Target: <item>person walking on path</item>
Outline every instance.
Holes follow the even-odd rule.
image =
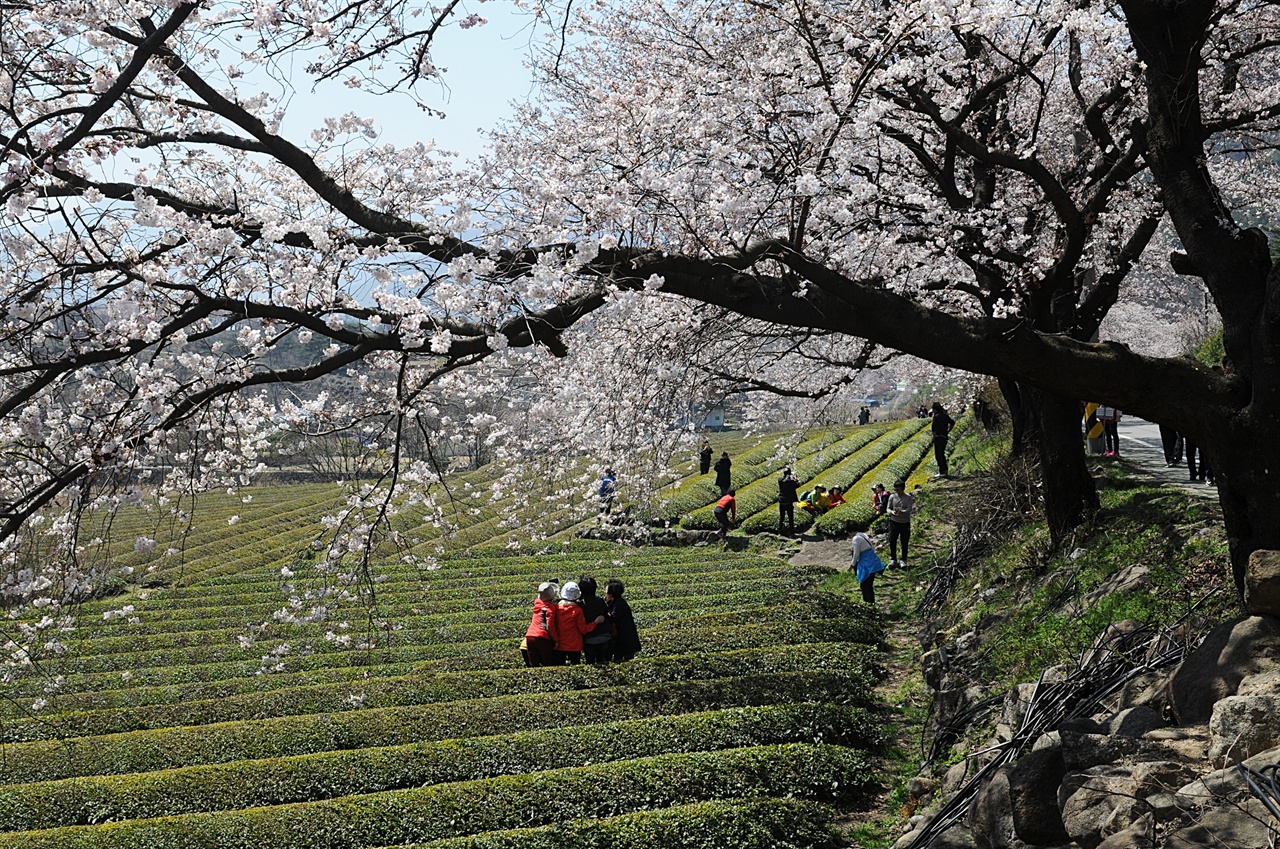
[[[730,491],[731,485],[731,462],[727,451],[724,451],[716,462],[714,467],[716,472],[715,485],[719,490],[722,497]]]
[[[941,477],[945,478],[949,477],[949,469],[947,455],[947,446],[949,435],[955,424],[954,420],[945,410],[940,403],[934,401],[931,411],[932,422],[931,427],[934,445],[935,460]]]
[[[855,522],[852,527],[854,533],[851,542],[851,568],[855,570],[863,600],[869,604],[875,604],[874,577],[885,569],[885,565],[874,550],[871,542],[866,533],[867,527],[865,523]]]
[[[1103,423],[1104,449],[1104,456],[1116,457],[1120,455],[1118,431],[1118,424],[1122,417],[1121,413],[1114,407],[1103,405],[1098,408],[1097,413],[1098,419]]]
[[[718,500],[713,512],[719,526],[718,535],[722,540],[726,537],[732,526],[732,522],[736,522],[736,490],[731,489]]]
[[[711,446],[709,440],[704,439],[699,454],[699,473],[703,475],[707,474],[710,470],[711,466],[713,451]]]
[[[611,514],[616,497],[616,478],[611,468],[606,468],[598,490],[599,506],[598,518],[603,521]]]
[[[887,511],[889,531],[888,542],[891,558],[891,564],[896,567],[906,568],[911,528],[911,518],[915,509],[915,496],[907,494],[905,490],[905,481],[900,480],[894,483],[894,493],[888,498]],[[901,541],[901,560],[897,554],[899,541]]]
[[[557,641],[556,608],[558,593],[558,587],[553,582],[545,582],[539,585],[534,605],[531,623],[526,633],[526,664],[530,667],[551,666],[556,664],[556,645]]]
[[[1182,437],[1172,426],[1164,424],[1158,424],[1159,431],[1166,467],[1172,467],[1180,464],[1182,460],[1184,441]]]
[[[1202,450],[1187,437],[1185,443],[1186,458],[1190,481],[1206,483],[1211,486],[1216,485],[1214,473],[1208,459]]]
[[[798,499],[798,492],[799,480],[793,473],[791,468],[787,466],[779,480],[779,520],[778,531],[780,535],[785,532],[795,534],[795,518],[794,513],[795,503]],[[789,526],[784,532],[784,524]]]

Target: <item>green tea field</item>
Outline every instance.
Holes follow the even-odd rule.
[[[872,713],[880,623],[862,603],[819,589],[829,570],[716,547],[638,549],[572,538],[582,512],[459,515],[452,554],[418,565],[388,558],[362,593],[338,580],[309,578],[307,553],[320,534],[318,518],[342,498],[337,486],[279,487],[204,499],[193,525],[179,537],[163,538],[162,523],[140,509],[112,519],[119,595],[85,604],[66,649],[10,689],[0,728],[0,847],[186,849],[329,847],[825,846],[836,813],[865,804],[881,724]],[[851,504],[820,519],[835,532],[868,509],[870,480],[926,475],[927,428],[908,422],[795,437],[790,460],[772,437],[742,451],[734,473],[746,529],[767,529],[776,511],[776,468],[791,461],[805,479],[850,487]],[[637,659],[605,666],[525,669],[518,652],[538,582],[584,575],[624,581],[644,646]],[[671,516],[691,527],[705,526],[706,481],[691,473],[664,503]],[[414,544],[427,550],[445,531],[425,524],[414,529]],[[146,533],[159,539],[154,549],[129,544]]]

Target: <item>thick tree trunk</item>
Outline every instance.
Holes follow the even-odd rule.
[[[1022,385],[1012,378],[999,377],[996,382],[1009,410],[1011,425],[1011,456],[1022,457],[1034,444],[1034,432],[1029,429],[1031,425],[1025,403]]]
[[[1044,491],[1046,517],[1052,544],[1056,547],[1098,507],[1096,486],[1086,466],[1080,426],[1080,404],[1078,400],[1066,398],[1024,385],[1021,393],[1025,409],[1035,429]]]

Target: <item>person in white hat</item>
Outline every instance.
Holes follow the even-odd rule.
[[[557,609],[556,604],[558,593],[557,585],[549,581],[539,585],[533,609],[532,619],[525,636],[524,658],[527,665],[533,667],[556,665],[558,659],[556,650],[557,640]]]
[[[588,623],[581,608],[577,603],[581,597],[581,590],[576,582],[570,581],[563,584],[560,594],[561,598],[556,613],[557,653],[562,663],[580,664],[584,645],[584,637],[595,630],[596,626],[604,622],[606,618],[602,613]]]

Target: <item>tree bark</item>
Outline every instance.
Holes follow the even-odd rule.
[[[1059,547],[1069,536],[1098,506],[1096,486],[1086,467],[1080,424],[1081,410],[1079,401],[1027,386],[1022,394],[1028,417],[1036,430],[1036,440],[1044,489],[1045,512],[1053,547]]]

